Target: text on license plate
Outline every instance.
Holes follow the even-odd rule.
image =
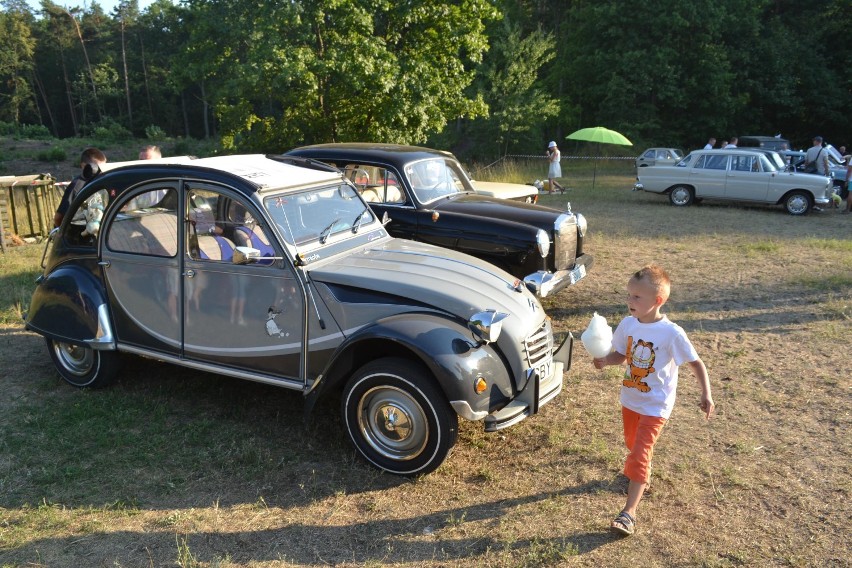
[[[534,366],[533,368],[533,372],[539,375],[540,379],[542,382],[548,379],[551,375],[553,371],[552,359],[549,358],[545,361]]]
[[[585,265],[579,265],[570,271],[570,279],[572,284],[577,282],[586,276],[586,269]]]

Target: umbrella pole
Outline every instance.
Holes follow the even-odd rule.
[[[593,179],[593,184],[592,188],[593,190],[595,186],[596,176],[597,156],[595,156],[594,160]],[[600,143],[598,147],[599,149],[600,147]]]

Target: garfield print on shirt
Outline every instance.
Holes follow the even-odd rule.
[[[623,382],[624,387],[635,388],[642,392],[650,392],[650,387],[644,380],[651,374],[655,372],[654,364],[655,358],[654,346],[652,342],[647,342],[640,339],[634,344],[632,335],[627,337],[627,355],[628,365]]]

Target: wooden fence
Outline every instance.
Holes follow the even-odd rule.
[[[4,253],[11,233],[22,237],[46,237],[53,228],[53,218],[62,196],[63,188],[57,185],[54,179],[48,174],[40,174],[25,176],[0,176],[0,247]]]

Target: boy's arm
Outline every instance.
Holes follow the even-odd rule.
[[[702,391],[700,407],[705,413],[707,419],[709,419],[715,407],[712,397],[708,373],[706,367],[701,359],[699,358],[688,363],[699,384]]]
[[[606,356],[601,358],[596,358],[592,360],[596,369],[602,369],[606,366],[611,365],[617,365],[622,364],[626,362],[626,356],[616,351],[612,351],[611,353]]]

